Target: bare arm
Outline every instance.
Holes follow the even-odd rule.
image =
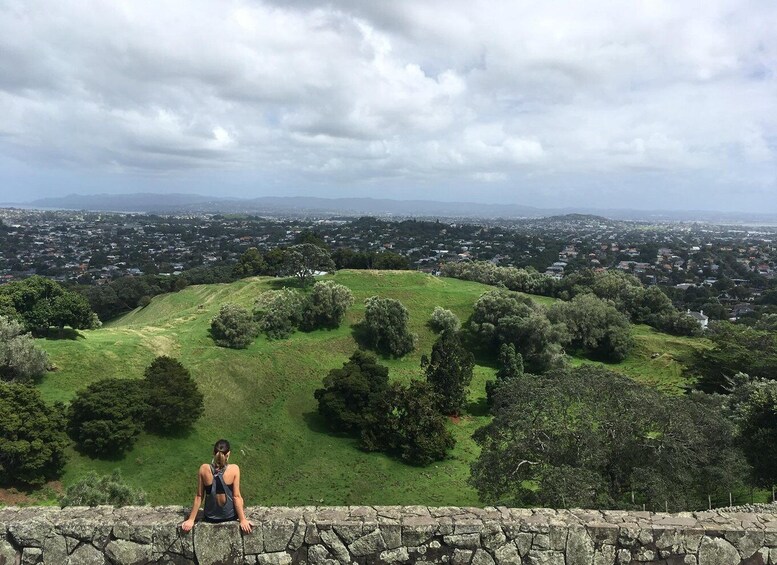
[[[202,467],[198,472],[198,485],[191,512],[188,519],[181,524],[181,527],[184,532],[188,532],[193,528],[195,520],[200,508],[202,502],[204,490],[202,475]]]
[[[244,512],[244,502],[240,492],[240,472],[239,467],[236,469],[236,473],[232,487],[234,504],[236,513],[240,523],[240,528],[246,533],[250,533],[252,529],[253,524],[246,519]]]

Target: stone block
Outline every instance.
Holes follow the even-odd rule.
[[[292,558],[287,552],[283,551],[284,552],[273,552],[261,554],[256,557],[256,563],[260,565],[292,565]]]
[[[476,549],[470,565],[495,565],[495,562],[493,558],[486,550],[482,549]]]
[[[462,534],[446,536],[443,537],[443,542],[450,547],[471,549],[480,548],[480,534],[476,533],[469,533],[465,534]]]
[[[738,563],[741,561],[739,553],[735,547],[725,539],[717,537],[713,538],[704,536],[700,544],[698,556],[699,565],[729,565]]]
[[[83,543],[76,548],[66,561],[66,565],[107,565],[107,560],[104,553],[93,546],[86,543]]]
[[[521,557],[517,548],[514,542],[508,542],[495,550],[495,560],[497,565],[513,565],[521,562]]]
[[[105,546],[105,553],[114,565],[145,565],[153,561],[151,546],[147,544],[141,544],[125,540],[112,540]]]
[[[350,555],[346,547],[341,540],[333,530],[324,529],[319,531],[319,534],[323,543],[331,552],[340,563],[350,563]]]
[[[379,556],[380,561],[388,564],[399,563],[405,563],[411,560],[407,548],[401,547],[396,547],[398,548],[389,549],[382,551]]]
[[[194,551],[198,565],[230,565],[243,562],[243,540],[237,523],[232,523],[199,525],[194,535]]]
[[[369,555],[374,555],[388,548],[379,530],[376,530],[368,534],[357,539],[347,547],[352,554],[357,557],[361,557]]]
[[[264,546],[264,551],[268,553],[285,551],[295,531],[295,523],[288,521],[276,521],[266,522],[261,524],[261,528]]]

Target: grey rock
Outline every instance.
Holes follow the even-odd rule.
[[[305,528],[304,541],[306,544],[311,545],[319,544],[321,541],[318,531],[318,529],[315,524],[306,524]]]
[[[261,554],[256,557],[256,563],[262,565],[291,565],[292,561],[291,555],[284,551],[282,552],[274,552]]]
[[[443,536],[443,542],[447,545],[456,548],[462,548],[473,549],[480,548],[480,535],[477,533],[470,533],[466,534]]]
[[[152,551],[154,555],[160,557],[166,554],[173,554],[180,555],[189,559],[194,559],[195,550],[194,545],[194,540],[195,532],[198,536],[200,531],[214,527],[208,524],[197,524],[194,529],[188,532],[184,533],[181,529],[178,524],[170,523],[166,524],[161,524],[154,527],[152,537]]]
[[[550,549],[563,552],[566,548],[568,532],[568,526],[550,525],[548,534]]]
[[[434,525],[428,524],[414,524],[410,525],[402,524],[402,539],[403,545],[410,547],[421,546],[435,535],[436,529]]]
[[[701,542],[698,555],[699,565],[728,565],[735,564],[740,562],[740,554],[734,546],[723,538],[711,538],[705,535]]]
[[[477,549],[472,559],[471,564],[474,565],[495,565],[495,562],[491,555],[484,549]]]
[[[17,552],[12,545],[5,540],[0,538],[0,565],[15,565],[17,556]]]
[[[381,561],[389,564],[394,563],[405,563],[409,561],[410,557],[407,548],[401,547],[397,547],[399,548],[389,549],[384,551],[380,553],[379,557]]]
[[[67,561],[68,553],[68,546],[64,537],[57,535],[45,538],[43,545],[43,563],[46,565],[59,565]]]
[[[251,533],[247,534],[242,534],[243,548],[243,552],[245,556],[259,554],[264,552],[263,533],[261,525],[255,525],[252,529]]]
[[[526,563],[529,565],[565,565],[564,554],[561,552],[549,550],[547,551],[530,550]]]
[[[100,551],[91,545],[84,543],[75,549],[75,551],[70,555],[65,563],[68,565],[106,565],[106,560],[105,555]]]
[[[262,523],[261,527],[265,553],[286,551],[286,549],[295,531],[295,524],[288,521],[272,522]]]
[[[329,565],[333,563],[339,563],[335,560],[331,559],[331,554],[323,545],[313,545],[308,548],[308,561],[313,565]]]
[[[745,559],[752,557],[763,545],[764,541],[764,533],[760,531],[727,531],[724,538],[737,548],[742,558]]]
[[[29,548],[42,548],[44,539],[53,535],[53,528],[52,524],[45,520],[32,518],[33,519],[12,523],[8,525],[8,531],[14,544],[20,547]]]
[[[571,527],[568,531],[566,542],[566,565],[591,565],[594,554],[595,546],[586,529],[581,527]]]
[[[521,562],[521,558],[517,548],[514,542],[508,542],[495,550],[495,558],[497,565],[511,565]]]
[[[468,550],[456,549],[453,554],[452,563],[454,565],[469,565],[473,557],[474,551]]]
[[[400,548],[402,545],[401,525],[397,524],[384,524],[379,527],[384,540],[388,549],[393,549]]]
[[[151,546],[146,544],[140,544],[125,540],[112,540],[105,546],[105,552],[109,559],[116,565],[144,565],[152,561],[152,553]]]
[[[295,526],[294,533],[291,538],[288,544],[287,548],[291,551],[295,551],[299,549],[304,543],[305,531],[306,525],[302,522],[298,522]]]
[[[593,565],[613,565],[616,561],[616,548],[612,545],[603,545],[594,551]]]
[[[550,540],[549,534],[545,533],[539,533],[534,535],[532,543],[532,549],[542,550],[546,550],[551,549]]]
[[[513,540],[519,553],[522,557],[528,555],[532,545],[533,539],[533,534],[529,533],[520,533],[515,535],[514,540]]]
[[[329,549],[339,562],[344,563],[350,563],[350,555],[346,547],[334,531],[330,530],[320,530],[319,534],[324,545]]]
[[[617,558],[616,562],[621,565],[630,564],[632,559],[630,551],[624,549],[620,549],[617,553]]]
[[[359,557],[369,555],[373,555],[387,549],[385,542],[379,530],[376,530],[354,541],[349,547],[350,552],[355,556]]]
[[[507,539],[500,525],[495,522],[489,522],[484,524],[481,533],[481,541],[484,548],[492,550],[492,551],[506,543]]]
[[[363,524],[360,522],[355,523],[333,524],[333,528],[345,545],[349,545],[359,538],[363,535]]]
[[[35,565],[42,562],[42,549],[34,547],[26,547],[22,550],[21,557],[21,565]]]
[[[200,524],[196,529],[194,540],[194,549],[197,562],[201,565],[230,565],[234,563],[241,563],[243,559],[243,541],[237,523],[225,523],[223,524]]]

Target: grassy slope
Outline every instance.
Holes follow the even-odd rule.
[[[435,305],[442,305],[466,320],[477,297],[491,287],[469,282],[437,278],[414,272],[340,271],[333,279],[352,288],[356,301],[344,325],[337,330],[295,334],[290,340],[270,342],[261,337],[247,350],[238,351],[216,347],[208,335],[209,321],[222,302],[231,301],[250,307],[255,297],[278,282],[267,278],[248,279],[228,285],[193,286],[178,293],[156,297],[152,303],[94,331],[84,331],[77,340],[47,340],[44,346],[59,370],[49,374],[39,386],[46,399],[68,401],[78,389],[105,376],[139,378],[145,366],[158,354],[175,355],[189,368],[205,395],[205,412],[188,437],[162,438],[143,434],[133,450],[120,461],[93,460],[72,452],[63,481],[66,485],[91,468],[103,474],[119,466],[130,482],[147,490],[153,503],[188,503],[193,493],[193,479],[198,464],[210,458],[209,448],[218,437],[227,437],[233,444],[233,461],[244,469],[243,490],[249,504],[287,505],[308,504],[478,504],[477,494],[465,483],[478,449],[470,437],[474,430],[488,421],[484,411],[485,381],[493,376],[493,368],[478,366],[471,388],[471,413],[452,427],[458,443],[450,458],[426,468],[411,467],[380,454],[367,454],[356,449],[353,440],[328,434],[317,416],[313,393],[328,370],[341,365],[356,347],[349,326],[363,317],[363,299],[376,294],[400,299],[410,310],[412,330],[419,334],[419,348],[404,359],[385,359],[392,379],[405,380],[420,376],[419,355],[429,352],[435,336],[424,326]],[[684,384],[675,360],[698,342],[670,338],[646,328],[636,328],[636,354],[614,368],[671,391]],[[651,359],[652,352],[662,353],[662,357]]]

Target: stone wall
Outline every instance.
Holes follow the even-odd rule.
[[[250,535],[242,535],[236,523],[214,525],[198,523],[192,532],[184,534],[179,527],[187,512],[181,507],[95,508],[54,508],[46,507],[0,508],[0,565],[19,564],[89,565],[162,563],[169,564],[327,564],[356,563],[360,564],[433,563],[485,565],[502,564],[561,565],[603,565],[633,563],[715,565],[777,565],[777,513],[740,513],[716,511],[674,514],[610,511],[433,507],[364,507],[251,508],[246,512],[256,527]]]

